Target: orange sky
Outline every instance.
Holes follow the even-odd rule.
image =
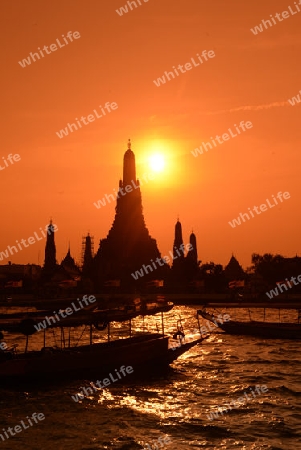
[[[155,142],[166,156],[166,170],[157,175],[155,180],[142,187],[142,197],[147,228],[157,241],[162,256],[172,249],[174,228],[178,214],[182,223],[184,241],[187,242],[192,228],[197,235],[199,260],[226,264],[233,252],[244,267],[250,265],[252,252],[269,252],[292,256],[299,252],[300,200],[300,106],[282,105],[301,90],[300,47],[301,12],[254,36],[250,30],[264,19],[295,6],[292,0],[267,0],[258,3],[241,1],[151,0],[120,17],[115,10],[126,4],[125,0],[54,1],[45,3],[38,0],[1,2],[2,106],[0,164],[11,153],[20,155],[21,160],[0,171],[1,201],[1,221],[0,252],[15,244],[16,239],[26,239],[47,224],[51,215],[58,228],[56,239],[58,262],[65,255],[70,239],[72,255],[79,261],[81,253],[81,238],[88,230],[95,238],[95,250],[110,228],[114,217],[115,203],[96,210],[93,203],[118,187],[118,181],[122,174],[122,159],[130,137],[136,157],[138,178],[148,171],[146,156]],[[192,150],[241,121],[252,121],[253,128],[196,158],[191,154]],[[204,50],[213,50],[216,57],[159,87],[152,82],[174,66],[186,63]],[[117,102],[118,109],[61,139],[55,133],[78,117],[87,116],[107,102]],[[233,229],[228,222],[255,205],[259,206],[280,191],[290,193],[290,199]],[[32,52],[54,43],[69,31],[80,33],[80,38],[23,68],[18,63]],[[8,259],[15,263],[35,263],[44,261],[44,239]],[[255,107],[276,104],[259,109]]]

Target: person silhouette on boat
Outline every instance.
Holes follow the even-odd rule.
[[[173,339],[178,340],[181,347],[182,344],[183,346],[183,342],[185,338],[185,335],[182,324],[181,326],[178,326],[178,328],[177,332],[173,335]]]

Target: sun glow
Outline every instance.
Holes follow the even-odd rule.
[[[179,168],[176,163],[179,150],[178,143],[170,139],[147,139],[149,140],[142,139],[141,142],[137,142],[137,150],[142,149],[136,153],[137,171],[137,176],[141,181],[145,173],[152,182],[143,188],[146,189],[151,188],[152,190],[157,188],[161,190],[163,185],[169,186],[177,178],[177,171]]]
[[[149,165],[152,171],[153,170],[155,172],[162,172],[165,167],[165,159],[163,154],[157,153],[158,154],[154,154],[149,157]]]

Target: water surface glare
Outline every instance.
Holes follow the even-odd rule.
[[[78,450],[115,449],[120,450],[162,447],[157,439],[169,436],[170,440],[163,448],[186,450],[194,449],[293,450],[301,449],[301,411],[300,342],[229,336],[216,328],[207,340],[192,349],[173,363],[170,370],[161,375],[151,375],[139,381],[128,378],[125,385],[112,384],[109,388],[95,390],[91,395],[78,402],[73,401],[71,396],[79,392],[83,386],[88,386],[96,378],[69,382],[54,383],[48,386],[37,385],[26,389],[16,386],[12,388],[1,388],[0,410],[2,429],[15,426],[35,412],[45,414],[44,420],[0,443],[0,448],[7,450],[54,450]],[[166,316],[165,332],[174,333],[176,322],[181,316],[185,331],[193,333],[197,323],[195,317],[196,307],[175,307]],[[141,331],[143,326],[151,331],[160,330],[161,320],[159,316],[133,321],[133,327]],[[216,417],[209,415],[220,407],[242,398],[246,393],[250,397],[241,406],[218,413]],[[43,334],[31,336],[30,349],[41,344]],[[228,310],[231,316],[248,318],[244,310]],[[100,341],[105,338],[105,332],[94,331],[93,338]],[[126,327],[116,324],[115,331],[126,337]],[[267,392],[254,395],[256,386],[267,386]],[[23,344],[24,338],[19,338],[20,348]],[[11,335],[9,343],[17,342]],[[80,331],[73,331],[75,339]],[[289,319],[290,312],[285,315]]]

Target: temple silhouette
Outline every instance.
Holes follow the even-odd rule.
[[[57,266],[56,259],[56,249],[54,237],[54,232],[52,226],[52,218],[47,228],[47,234],[45,250],[45,257],[43,270],[46,275],[51,274],[53,273]]]
[[[42,280],[56,282],[61,287],[72,287],[74,280],[81,279],[81,285],[87,289],[100,291],[105,287],[120,286],[127,290],[132,287],[141,288],[163,279],[166,286],[177,287],[197,276],[199,263],[198,259],[196,239],[195,235],[191,232],[190,239],[191,248],[185,256],[181,222],[177,220],[175,231],[171,262],[169,266],[162,258],[155,239],[151,237],[145,223],[139,179],[136,178],[136,169],[135,156],[129,139],[127,149],[123,158],[123,179],[119,181],[119,187],[116,199],[115,217],[106,238],[100,240],[98,250],[94,256],[94,238],[89,234],[82,239],[82,262],[81,272],[71,255],[69,244],[68,252],[59,265],[56,260],[56,251],[54,234],[51,230],[52,220],[49,225],[45,250],[45,260],[42,275]],[[145,271],[140,279],[134,280],[131,274],[144,267]],[[155,263],[160,259],[161,264]]]
[[[202,263],[198,258],[196,235],[192,232],[189,237],[190,249],[184,249],[181,221],[178,219],[175,225],[173,243],[171,236],[169,254],[161,256],[156,240],[151,237],[144,220],[140,183],[136,176],[135,156],[129,139],[123,162],[123,179],[119,181],[114,220],[106,238],[100,240],[96,254],[94,254],[94,238],[88,233],[82,240],[82,249],[81,262],[77,264],[71,254],[70,243],[65,257],[58,263],[56,259],[56,247],[52,219],[47,228],[44,263],[42,268],[39,264],[15,264],[10,261],[5,265],[0,265],[0,298],[16,292],[32,294],[38,298],[50,298],[72,296],[78,292],[95,293],[107,293],[156,292],[158,286],[163,293],[181,293],[232,294],[242,290],[249,295],[257,295],[265,298],[266,291],[286,279],[301,272],[301,257],[297,256],[291,258],[269,254],[260,255],[253,253],[252,264],[245,272],[233,254],[225,267],[212,261]],[[293,291],[301,293],[301,283]],[[140,276],[132,277],[136,272],[140,270]],[[165,263],[164,256],[169,258]]]
[[[115,217],[111,228],[106,238],[100,240],[99,247],[94,259],[94,275],[101,284],[105,279],[117,278],[123,280],[123,282],[130,281],[131,273],[137,270],[144,264],[149,264],[152,259],[161,258],[157,245],[156,240],[151,237],[145,223],[143,213],[142,200],[139,179],[136,179],[136,171],[135,156],[131,148],[131,143],[129,139],[128,144],[128,148],[124,155],[123,162],[123,180],[119,180],[119,189],[118,191]],[[161,276],[159,269],[156,274],[156,277]]]

